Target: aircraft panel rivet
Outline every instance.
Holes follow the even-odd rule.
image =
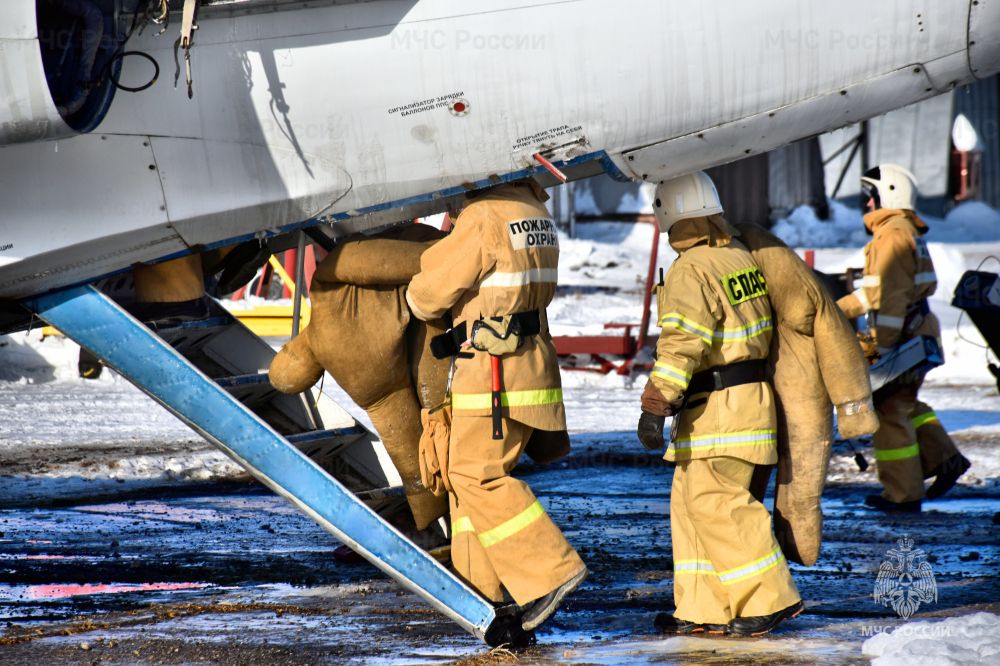
[[[148,168],[150,169],[148,170],[154,171],[156,168],[155,164],[150,164]]]

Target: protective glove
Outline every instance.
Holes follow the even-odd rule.
[[[638,422],[637,431],[638,438],[645,448],[651,450],[655,450],[662,449],[665,444],[663,433],[665,422],[665,416],[658,415],[643,411]]]
[[[680,405],[680,401],[668,402],[651,381],[648,380],[641,397],[641,407],[644,412],[659,416],[672,416]]]
[[[859,332],[858,337],[863,353],[870,364],[875,363],[880,357],[880,349],[874,336],[867,332]]]

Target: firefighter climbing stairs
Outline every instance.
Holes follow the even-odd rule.
[[[380,441],[324,393],[315,390],[305,397],[280,394],[269,385],[266,372],[275,351],[214,301],[208,318],[149,327],[137,321],[117,301],[131,292],[119,276],[114,283],[75,287],[33,298],[25,305],[152,397],[244,467],[258,480],[291,501],[330,533],[467,630],[492,644],[499,642],[512,630],[508,618],[498,618],[493,605],[474,592],[403,533],[413,528],[399,476]]]

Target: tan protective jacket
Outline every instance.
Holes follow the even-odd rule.
[[[865,248],[865,265],[861,287],[839,300],[838,305],[851,319],[872,313],[874,342],[880,347],[888,348],[904,341],[902,334],[908,311],[917,303],[933,294],[938,284],[932,261],[925,242],[921,237],[929,228],[912,210],[881,209],[866,214],[863,221],[874,237]],[[929,312],[913,334],[938,337],[941,332],[936,317]]]
[[[670,244],[680,255],[667,272],[664,285],[658,289],[659,324],[662,329],[657,346],[657,360],[650,379],[669,402],[680,401],[694,373],[742,361],[767,359],[773,327],[766,282],[749,252],[738,241],[732,240],[733,231],[720,216],[678,221],[670,231]],[[690,395],[685,409],[675,416],[674,437],[665,459],[677,461],[723,456],[735,457],[756,464],[776,463],[776,415],[772,389],[765,381]]]
[[[414,316],[424,320],[439,317],[450,310],[455,324],[466,323],[469,335],[476,320],[538,310],[542,332],[527,338],[517,350],[502,357],[502,402],[505,416],[540,430],[565,430],[565,416],[557,357],[548,328],[545,309],[555,294],[559,250],[557,232],[540,197],[545,195],[530,184],[503,185],[470,202],[457,218],[453,232],[422,255],[420,272],[411,281],[406,297]],[[455,417],[490,415],[491,365],[489,354],[467,347],[457,360],[452,389],[452,406]]]

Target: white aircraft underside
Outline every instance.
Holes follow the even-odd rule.
[[[444,210],[447,201],[470,188],[534,173],[547,185],[556,182],[532,156],[540,152],[574,179],[606,171],[619,178],[657,180],[730,161],[862,120],[1000,71],[1000,0],[879,0],[804,1],[564,0],[377,0],[357,3],[242,0],[202,3],[191,56],[194,96],[188,99],[183,68],[175,90],[174,42],[180,21],[179,1],[164,35],[151,25],[128,41],[127,50],[148,53],[161,65],[159,81],[145,92],[116,92],[104,116],[79,133],[62,120],[48,91],[40,51],[34,0],[4,0],[0,20],[0,297],[17,299],[114,273],[140,261],[152,261],[254,237],[275,235],[307,224],[330,224],[336,236]],[[136,86],[149,78],[153,67],[140,56],[123,58],[120,82]]]

